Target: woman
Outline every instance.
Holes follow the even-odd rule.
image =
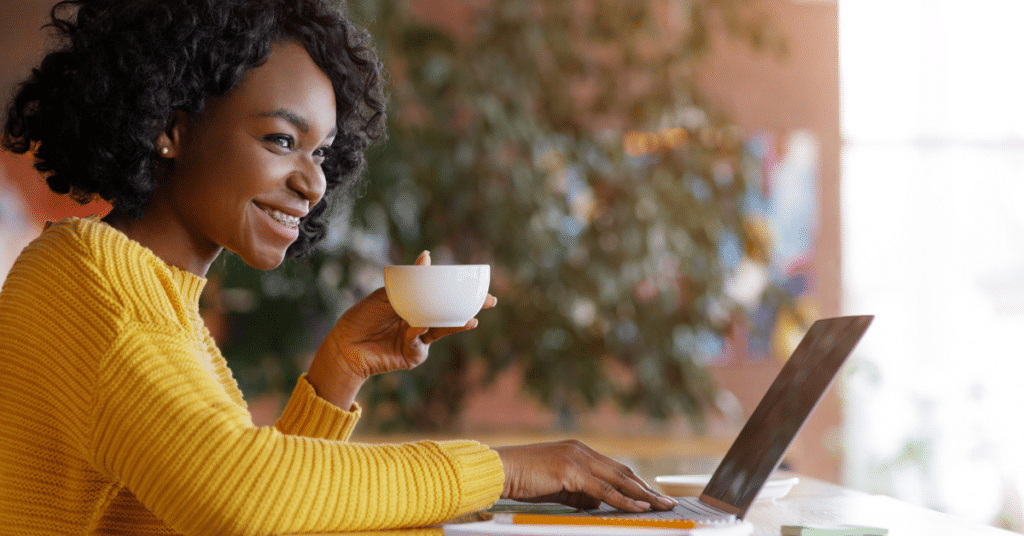
[[[273,269],[287,257],[305,254],[323,237],[331,201],[344,194],[361,175],[365,147],[382,133],[384,111],[380,67],[365,36],[324,0],[71,0],[55,6],[51,23],[64,41],[20,88],[9,111],[4,142],[13,152],[33,152],[52,189],[82,199],[103,196],[114,208],[105,218],[71,219],[52,224],[18,257],[0,296],[0,526],[21,534],[265,534],[405,527],[435,523],[487,506],[500,497],[593,506],[602,500],[623,510],[668,509],[675,502],[652,491],[627,468],[574,441],[491,449],[471,441],[372,446],[346,442],[360,412],[354,396],[368,376],[419,365],[435,339],[476,326],[476,319],[457,329],[414,329],[399,320],[380,289],[345,313],[328,335],[274,428],[255,428],[230,371],[197,314],[206,270],[224,247],[259,269]]]

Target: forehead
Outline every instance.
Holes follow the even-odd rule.
[[[286,41],[276,43],[267,61],[262,65],[250,70],[236,87],[223,97],[224,104],[233,108],[235,113],[250,116],[266,116],[270,113],[284,110],[303,118],[316,132],[327,133],[334,129],[336,122],[336,105],[333,85],[329,77],[320,69],[301,45]]]

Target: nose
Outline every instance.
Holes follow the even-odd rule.
[[[306,200],[311,207],[317,204],[323,197],[326,191],[326,180],[324,172],[321,166],[316,163],[310,156],[302,159],[301,163],[289,176],[288,183],[288,187],[293,191],[301,198]]]

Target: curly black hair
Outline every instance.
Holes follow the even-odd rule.
[[[222,96],[238,84],[245,73],[268,60],[274,42],[286,40],[298,41],[332,81],[336,97],[338,134],[323,165],[327,181],[327,194],[302,221],[299,239],[287,250],[289,258],[307,254],[326,234],[331,202],[352,189],[365,169],[364,153],[370,143],[384,135],[385,109],[382,67],[370,44],[369,36],[346,18],[341,4],[330,0],[65,0],[51,9],[49,26],[55,29],[61,47],[47,54],[28,79],[19,86],[8,111],[2,144],[15,153],[32,152],[51,190],[84,203],[98,196],[110,202],[116,211],[139,219],[155,188],[155,172],[159,162],[155,145],[172,112],[201,113],[210,97]]]

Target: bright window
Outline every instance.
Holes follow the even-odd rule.
[[[843,129],[842,219],[844,302],[848,313],[873,313],[878,316],[858,350],[859,357],[847,380],[847,482],[854,487],[894,495],[926,506],[1021,530],[1020,498],[1024,485],[1024,262],[1024,65],[1018,24],[1024,19],[1024,3],[1019,0],[852,0],[839,3]]]

